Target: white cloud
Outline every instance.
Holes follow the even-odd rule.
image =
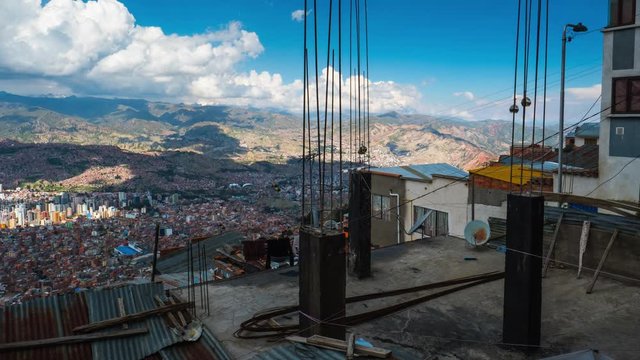
[[[566,88],[566,93],[572,95],[575,99],[582,100],[593,100],[597,98],[601,93],[602,88],[600,84],[596,84],[589,87],[582,87]]]
[[[296,10],[291,13],[291,19],[294,21],[300,22],[304,21],[305,14],[304,10],[300,9],[298,10]],[[312,10],[310,10],[306,12],[307,16],[311,13]]]
[[[0,72],[12,75],[8,80],[0,82],[0,90],[23,89],[22,93],[31,95],[40,88],[43,93],[67,94],[74,93],[126,97],[139,97],[172,101],[276,107],[299,112],[302,107],[302,84],[299,79],[286,84],[279,74],[253,70],[243,72],[238,70],[240,64],[259,56],[265,51],[257,33],[244,30],[240,22],[231,22],[219,30],[184,36],[165,33],[161,28],[136,25],[134,17],[119,0],[54,0],[44,3],[39,0],[0,0]],[[414,86],[387,81],[369,81],[361,77],[361,84],[369,84],[372,113],[392,110],[410,112],[419,109],[421,94]],[[336,81],[343,82],[343,109],[348,110],[348,88],[357,78],[343,78],[336,72]],[[303,10],[292,12],[292,19],[298,21],[305,19]],[[328,72],[324,70],[320,80],[323,87]],[[33,86],[25,87],[30,80]]]
[[[476,98],[473,92],[469,91],[465,91],[461,92],[455,92],[453,95],[457,97],[464,97],[469,100],[473,101]]]
[[[0,67],[7,68],[17,72],[60,76],[69,75],[92,65],[95,61],[127,44],[134,29],[134,18],[121,3],[114,0],[88,1],[53,0],[42,7],[39,0],[4,0],[0,6]]]

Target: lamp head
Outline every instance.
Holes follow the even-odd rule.
[[[574,25],[569,25],[571,26],[573,31],[576,32],[584,32],[588,31],[588,29],[585,25],[580,22],[579,23]]]

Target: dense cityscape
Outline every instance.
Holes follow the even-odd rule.
[[[160,225],[159,252],[184,247],[190,239],[214,235],[237,230],[248,239],[274,236],[291,229],[295,222],[296,206],[292,205],[299,195],[291,181],[261,173],[260,182],[250,173],[229,177],[230,182],[214,195],[182,197],[179,193],[155,194],[148,191],[138,193],[116,192],[73,193],[65,192],[42,192],[17,188],[0,192],[0,255],[3,259],[0,275],[0,305],[18,303],[32,298],[66,293],[92,287],[112,285],[150,277],[156,224]]]

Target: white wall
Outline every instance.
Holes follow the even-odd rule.
[[[581,196],[587,196],[594,197],[597,191],[590,195],[587,195],[592,191],[599,185],[599,178],[592,177],[578,176],[570,174],[563,174],[563,184],[564,192],[570,194]],[[553,177],[554,184],[557,184],[557,180],[558,174],[554,172]]]
[[[453,236],[464,237],[464,228],[469,220],[467,212],[468,202],[468,190],[466,181],[457,181],[452,183],[453,179],[434,177],[432,183],[421,182],[406,180],[406,199],[414,199],[426,193],[438,188],[445,187],[433,193],[416,200],[408,204],[404,208],[404,213],[402,215],[405,231],[408,231],[413,224],[414,219],[413,206],[418,206],[448,213],[448,221],[449,233]],[[421,238],[419,234],[406,235],[406,232],[404,236],[404,241],[409,241]]]
[[[507,201],[503,201],[501,206],[495,206],[480,204],[475,203],[475,220],[481,220],[488,224],[488,218],[491,217],[503,219],[507,219]],[[468,209],[469,221],[471,221],[471,204]]]

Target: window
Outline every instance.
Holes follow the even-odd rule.
[[[417,206],[413,206],[414,220],[413,233],[417,232],[430,237],[444,235],[448,235],[448,213]],[[418,222],[421,222],[418,227]]]
[[[609,152],[609,156],[624,157],[630,157],[632,158],[640,156],[640,117],[638,118],[612,118],[610,123]]]
[[[613,38],[612,65],[612,70],[633,69],[634,67],[635,34],[635,29],[625,29],[625,30],[614,31]]]
[[[609,27],[621,26],[626,25],[630,25],[635,23],[635,0],[610,0],[609,19]]]
[[[593,138],[588,138],[584,139],[584,144],[587,145],[597,145],[597,140],[599,139]]]
[[[391,219],[390,209],[390,205],[391,201],[390,197],[382,195],[372,194],[372,217],[374,218],[381,219],[387,221]]]
[[[640,113],[640,77],[636,77],[632,78],[613,78],[612,95],[612,113]]]

